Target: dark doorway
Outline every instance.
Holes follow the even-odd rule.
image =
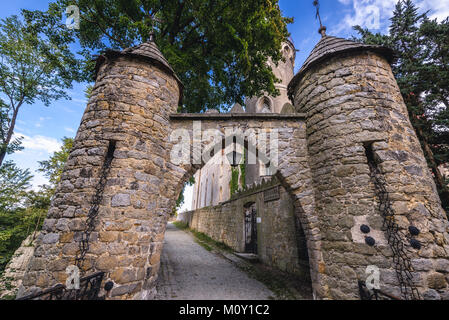
[[[257,212],[255,204],[251,204],[251,205],[245,208],[245,217],[244,215],[245,221],[245,253],[257,254]]]

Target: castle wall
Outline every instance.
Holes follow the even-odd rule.
[[[310,274],[314,295],[317,299],[323,297],[325,285],[322,272],[323,268],[321,245],[321,232],[318,219],[315,215],[312,187],[312,175],[309,167],[305,123],[302,114],[252,114],[245,113],[241,114],[179,114],[171,116],[171,125],[173,130],[178,129],[188,130],[183,134],[192,137],[193,121],[201,121],[202,130],[217,129],[225,136],[226,128],[238,128],[244,132],[261,129],[277,131],[279,140],[278,148],[278,170],[277,175],[282,185],[289,193],[294,204],[296,220],[302,225],[305,236],[310,268]],[[190,176],[186,176],[183,181],[187,181]],[[203,167],[198,165],[197,169]]]
[[[272,69],[273,73],[280,82],[275,83],[275,88],[279,91],[279,95],[275,97],[271,96],[254,97],[248,98],[245,102],[246,108],[246,112],[255,113],[263,112],[263,99],[266,98],[271,102],[271,110],[268,112],[275,113],[281,113],[283,107],[286,103],[290,103],[287,92],[287,87],[294,75],[294,71],[296,52],[294,45],[289,41],[282,44],[282,54],[285,61],[280,60],[276,66],[270,59],[267,63]]]
[[[312,170],[316,212],[322,232],[321,245],[324,262],[323,274],[326,285],[324,296],[333,299],[357,299],[357,279],[366,279],[365,269],[370,265],[379,266],[381,273],[381,289],[401,297],[400,283],[394,270],[396,266],[383,223],[382,213],[379,209],[379,192],[375,187],[369,163],[378,168],[386,183],[386,189],[394,211],[394,220],[399,226],[399,235],[404,246],[404,251],[412,265],[413,282],[424,299],[448,299],[449,263],[449,247],[448,222],[442,209],[436,189],[418,140],[409,119],[407,110],[388,62],[377,54],[367,52],[339,55],[308,69],[295,89],[294,101],[297,111],[307,113],[307,139],[310,165]],[[372,230],[368,235],[375,239],[376,243],[372,248],[365,243],[365,236],[360,229],[361,224],[367,224]],[[419,228],[421,232],[418,236],[412,236],[408,229],[411,225]],[[412,248],[410,239],[419,240],[422,245],[421,250]]]

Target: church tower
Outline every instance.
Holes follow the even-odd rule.
[[[278,88],[280,95],[276,97],[266,95],[258,97],[253,97],[246,99],[245,103],[246,107],[246,112],[251,113],[281,113],[285,105],[290,103],[287,92],[287,87],[294,75],[294,70],[296,54],[295,46],[291,40],[286,40],[282,45],[282,50],[284,61],[279,61],[278,65],[274,64],[271,60],[268,63],[272,69],[274,74],[282,82],[274,84],[277,90]]]
[[[292,40],[288,39],[282,44],[283,59],[277,65],[270,60],[268,62],[274,74],[281,82],[274,84],[280,93],[277,97],[266,95],[255,97],[247,98],[245,102],[245,111],[239,104],[235,104],[230,113],[283,113],[288,112],[293,109],[287,94],[287,88],[294,75],[294,70],[296,54],[296,50]],[[200,170],[195,174],[195,184],[193,190],[192,211],[203,207],[217,205],[221,202],[229,200],[231,195],[230,184],[232,176],[231,167],[227,164],[226,155],[230,150],[224,150],[212,159]],[[245,178],[244,183],[248,185],[255,182],[259,182],[261,178],[270,176],[275,173],[271,171],[263,164],[252,164],[245,167]],[[239,184],[241,180],[239,176]]]

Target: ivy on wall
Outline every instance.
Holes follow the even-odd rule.
[[[237,168],[231,167],[231,173],[230,188],[230,192],[231,196],[238,191],[239,185],[239,180],[240,170],[238,166]]]
[[[240,186],[244,186],[245,185],[246,177],[246,166],[245,161],[246,163],[245,157],[245,153],[242,158],[241,162],[239,166],[235,168],[231,166],[230,192],[231,196],[236,193],[239,189]]]
[[[240,184],[242,187],[245,186],[246,182],[246,159],[245,154],[244,152],[242,161],[240,165],[240,174],[241,172],[240,179]]]

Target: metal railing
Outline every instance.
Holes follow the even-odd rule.
[[[359,291],[359,292],[361,300],[400,300],[402,299],[398,297],[384,292],[380,290],[374,289],[371,290],[367,288],[366,283],[360,280],[358,281]]]
[[[80,289],[67,289],[63,284],[59,284],[51,288],[32,294],[16,299],[19,300],[105,300],[105,296],[99,296],[101,288],[101,284],[104,277],[105,272],[98,272],[88,276],[80,279]]]

